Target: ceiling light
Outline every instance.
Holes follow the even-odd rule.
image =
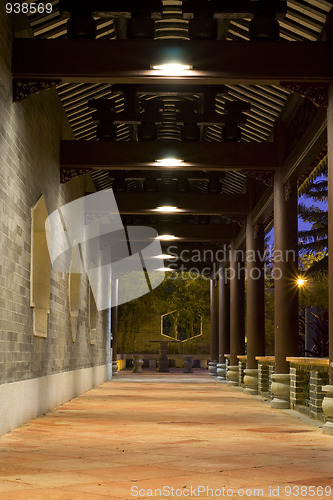
[[[163,159],[159,159],[155,161],[155,162],[157,166],[172,167],[182,166],[184,164],[184,160],[179,159],[175,158],[165,158]]]
[[[178,207],[174,206],[164,205],[165,206],[160,206],[153,210],[160,213],[174,213],[179,212],[179,211]]]
[[[167,64],[158,65],[154,65],[153,64],[152,69],[157,70],[159,75],[166,76],[181,76],[186,75],[188,71],[192,69],[192,66],[179,63],[165,63]]]
[[[174,269],[167,267],[162,267],[155,270],[157,271],[166,272],[170,272],[174,271]]]
[[[173,259],[178,257],[172,255],[166,254],[161,254],[156,256],[155,256],[152,258],[159,259],[166,259],[168,260]]]
[[[179,238],[173,235],[169,234],[162,234],[158,236],[157,239],[163,241],[168,241],[175,240],[179,239]]]

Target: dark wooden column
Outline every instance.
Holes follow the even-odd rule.
[[[245,341],[244,294],[245,289],[244,274],[244,262],[241,256],[241,250],[236,251],[233,245],[231,245],[230,256],[230,356],[230,366],[238,365],[237,355],[241,355],[245,353]]]
[[[218,285],[218,279],[210,279],[210,302],[211,324],[211,338],[210,355],[211,361],[218,361],[219,353],[219,335],[218,331],[219,325],[219,313],[218,309],[219,301],[218,294],[219,290]]]
[[[298,200],[297,185],[296,181],[283,184],[280,173],[276,173],[274,180],[274,233],[275,241],[274,278],[275,314],[275,374],[289,374],[289,365],[286,360],[286,356],[297,356],[298,323],[298,289],[297,285],[298,247],[298,210],[297,206]]]
[[[228,280],[226,274],[225,276],[226,269],[224,266],[221,270],[221,274],[219,280],[219,363],[225,363],[225,354],[230,354],[230,289]]]
[[[117,353],[118,333],[118,280],[114,280],[116,281],[112,283],[111,312],[111,322],[112,344],[112,360],[113,362],[117,361]]]
[[[333,197],[333,84],[330,85],[329,92],[329,102],[327,120],[328,150],[328,214],[329,218],[328,231],[329,265],[329,275],[331,278],[329,281],[329,358],[330,362],[329,367],[329,384],[333,386],[333,278],[332,280],[333,272]]]
[[[262,225],[252,225],[252,219],[250,215],[248,218],[246,232],[246,246],[247,254],[246,270],[247,280],[246,303],[246,317],[247,349],[247,369],[256,369],[257,365],[256,356],[265,356],[265,290],[264,267],[264,229]]]

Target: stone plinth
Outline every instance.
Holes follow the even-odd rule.
[[[218,363],[217,366],[217,378],[222,381],[226,381],[226,363]]]
[[[322,430],[324,434],[333,435],[333,385],[327,385],[322,387],[322,390],[325,394],[322,405],[322,408],[326,418],[326,422],[323,427]]]
[[[273,408],[286,409],[290,407],[290,374],[273,374],[272,379],[271,390],[273,398],[271,405]]]
[[[209,375],[212,376],[217,376],[217,366],[218,362],[214,360],[215,361],[211,361],[208,363],[208,367]]]
[[[258,369],[245,369],[244,373],[245,373],[244,379],[245,389],[244,391],[249,394],[253,395],[257,395],[258,393]]]
[[[239,366],[237,365],[229,365],[228,368],[227,376],[229,385],[236,386],[238,386],[239,380]]]

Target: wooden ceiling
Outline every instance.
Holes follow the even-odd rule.
[[[280,81],[307,76],[312,81],[326,82],[332,80],[331,69],[324,64],[328,48],[325,43],[321,44],[326,17],[333,4],[333,0],[287,1],[287,14],[279,19],[281,45],[274,42],[249,42],[249,28],[250,18],[217,16],[217,41],[191,42],[191,56],[202,73],[185,90],[185,82],[178,80],[178,84],[162,90],[156,87],[170,84],[170,80],[143,77],[141,60],[150,57],[153,42],[145,40],[126,40],[126,16],[97,17],[97,39],[89,42],[90,49],[96,51],[95,68],[99,68],[104,57],[104,64],[100,71],[94,70],[93,53],[79,60],[72,60],[65,70],[58,53],[66,53],[67,62],[70,58],[66,24],[68,16],[58,10],[58,1],[52,1],[53,13],[29,15],[29,20],[35,39],[53,39],[55,44],[39,45],[36,57],[36,46],[23,50],[18,38],[17,54],[24,54],[16,66],[22,68],[26,62],[25,76],[32,80],[34,75],[47,79],[54,71],[54,80],[61,73],[62,77],[57,85],[57,90],[77,141],[62,145],[62,181],[68,181],[74,173],[81,174],[89,169],[97,190],[113,187],[119,191],[120,210],[130,221],[131,212],[136,221],[149,223],[151,208],[160,193],[173,193],[178,200],[183,199],[183,216],[184,238],[189,222],[198,226],[200,221],[192,218],[206,215],[200,226],[207,225],[207,241],[217,241],[215,225],[222,225],[220,242],[224,242],[222,228],[228,226],[227,237],[233,237],[242,227],[247,210],[269,191],[273,172],[283,164],[277,120],[287,123],[300,102]],[[169,46],[188,47],[188,16],[182,12],[182,1],[164,0],[162,16],[155,21],[155,39],[160,40],[159,48]],[[135,84],[138,90],[137,97],[141,110],[153,106],[153,117],[160,113],[157,129],[157,141],[137,142],[139,133],[135,114],[126,113],[126,92]],[[200,142],[182,142],[182,122],[199,110],[207,92],[207,86],[214,95],[215,124],[206,117],[200,125]],[[116,136],[114,141],[98,141],[97,125],[100,118],[90,103],[100,99],[108,100],[114,113],[120,113],[128,119],[115,121]],[[229,104],[243,100],[250,105],[243,112],[246,120],[240,121],[241,139],[235,143],[221,141],[222,118]],[[181,168],[159,168],[154,163],[159,152],[168,147],[174,148],[175,155],[190,158]],[[105,76],[116,60],[115,74]],[[252,78],[251,71],[255,75],[265,71],[265,78]],[[38,73],[38,54],[44,74]],[[88,61],[92,73],[88,74],[84,63]],[[301,57],[307,44],[307,58]],[[104,44],[109,40],[114,40],[114,46]],[[61,69],[54,69],[55,60]],[[152,186],[151,192],[147,193],[147,185]],[[177,119],[176,107],[182,118]],[[71,40],[71,47],[75,47],[75,41]],[[199,232],[196,241],[201,241]],[[189,111],[181,113],[187,106]],[[14,77],[24,77],[18,73]]]

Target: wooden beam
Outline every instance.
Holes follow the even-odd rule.
[[[180,179],[195,180],[206,179],[204,180],[215,179],[224,179],[226,174],[224,171],[218,171],[220,170],[212,171],[204,171],[197,170],[193,171],[187,170],[183,172],[179,169],[172,168],[168,169],[168,177],[175,180]],[[160,168],[156,168],[154,171],[136,170],[114,170],[109,172],[110,179],[125,179],[134,180],[157,179],[163,179],[166,171]]]
[[[164,196],[172,199],[180,210],[178,214],[217,215],[228,214],[245,215],[248,213],[250,205],[249,200],[249,196],[245,194],[227,195],[220,194],[188,193],[171,193]],[[120,214],[147,214],[156,213],[156,207],[160,204],[163,197],[163,193],[149,193],[143,192],[136,193],[130,192],[126,193],[120,192],[114,192]]]
[[[109,40],[21,39],[14,39],[13,48],[12,75],[16,80],[60,80],[64,82],[95,83],[164,83],[177,82],[181,84],[195,83],[202,84],[278,84],[282,81],[287,82],[329,82],[333,80],[332,42],[280,42],[216,41],[160,40],[156,41],[144,40]],[[190,65],[193,69],[177,77],[164,76],[151,69],[151,65],[159,65],[175,59],[175,52],[182,63]]]
[[[166,158],[176,158],[184,161],[179,170],[192,170],[196,169],[217,170],[275,170],[279,167],[280,157],[278,145],[274,143],[244,143],[176,142],[119,142],[85,141],[61,141],[60,164],[62,170],[82,170],[87,169],[120,170],[127,169],[136,170],[140,169],[153,170],[158,168],[156,160]]]

